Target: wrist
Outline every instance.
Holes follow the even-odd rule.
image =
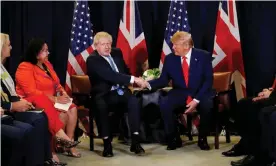
[[[57,103],[57,98],[58,97],[54,96],[54,102]]]

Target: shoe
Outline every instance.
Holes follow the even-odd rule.
[[[71,157],[80,158],[81,157],[81,153],[79,152],[72,152],[71,149],[67,149],[66,151],[67,155]]]
[[[199,146],[201,150],[210,150],[210,146],[208,145],[207,138],[205,137],[201,137],[200,139],[199,137],[198,144],[198,148]]]
[[[50,159],[44,162],[44,166],[65,166],[68,164],[63,162],[58,162],[52,159]]]
[[[113,154],[113,150],[111,142],[109,139],[108,137],[108,139],[104,139],[104,146],[103,155],[102,153],[103,157],[113,157],[114,155]]]
[[[179,135],[171,134],[172,135],[168,135],[168,143],[167,150],[176,150],[174,149],[178,148],[182,146],[182,141]]]
[[[130,148],[130,151],[133,152],[138,155],[142,155],[145,154],[145,150],[141,147],[140,143],[135,143],[137,144],[132,144]]]
[[[233,166],[250,166],[254,164],[255,162],[255,157],[251,155],[248,155],[243,158],[237,161],[232,161],[231,164]]]
[[[57,142],[56,143],[61,145],[62,146],[66,148],[71,148],[76,146],[81,142],[79,141],[69,141],[59,137],[56,137]]]
[[[239,156],[246,155],[245,151],[243,149],[240,144],[239,142],[238,144],[234,145],[233,148],[230,149],[230,150],[223,152],[222,151],[222,155],[226,156],[227,157],[235,157]]]
[[[130,149],[131,152],[133,152],[138,155],[142,155],[145,154],[145,151],[140,144],[140,140],[139,135],[132,134],[132,141]]]

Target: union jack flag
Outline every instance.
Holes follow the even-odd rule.
[[[93,44],[93,34],[92,25],[90,21],[90,12],[87,1],[77,1],[75,4],[75,8],[74,10],[72,26],[69,52],[68,59],[67,68],[66,79],[66,83],[65,88],[69,95],[70,93],[71,95],[71,85],[70,76],[73,75],[85,75],[86,71],[86,61],[87,57],[93,52],[92,42]]]
[[[117,47],[121,49],[123,54],[124,60],[129,68],[132,75],[137,76],[142,76],[142,71],[138,68],[141,67],[145,63],[148,58],[148,54],[146,45],[145,38],[141,22],[137,2],[132,0],[125,0],[124,3],[123,13],[121,19],[120,18],[120,23],[117,41]]]
[[[220,2],[219,7],[216,26],[216,30],[214,46],[213,57],[213,67],[215,72],[219,72],[230,71],[233,73],[231,79],[235,86],[237,100],[238,100],[246,96],[246,85],[244,68],[242,54],[241,50],[239,30],[235,0],[231,1],[224,1]]]
[[[163,48],[161,56],[161,60],[160,63],[159,68],[162,69],[164,61],[166,55],[170,54],[172,51],[172,44],[170,40],[174,33],[175,33],[178,31],[183,31],[190,32],[191,29],[190,28],[188,21],[188,14],[185,1],[181,1],[173,0],[172,2],[171,0],[170,6],[167,23],[166,29],[164,37]]]

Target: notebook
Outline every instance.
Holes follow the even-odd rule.
[[[68,111],[72,103],[73,99],[71,98],[70,97],[70,102],[65,104],[57,103],[55,103],[54,107],[58,109],[65,110],[63,111]]]

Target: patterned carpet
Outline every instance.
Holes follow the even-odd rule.
[[[188,141],[186,137],[183,137],[184,143],[183,147],[174,151],[167,151],[165,146],[158,144],[144,144],[142,145],[146,152],[146,156],[136,156],[129,151],[129,146],[119,143],[116,138],[113,140],[114,158],[105,158],[101,157],[103,146],[102,140],[98,139],[95,139],[95,151],[93,152],[89,151],[89,138],[81,138],[81,144],[77,148],[82,154],[82,158],[76,158],[68,157],[64,154],[59,154],[60,160],[64,162],[67,162],[69,166],[135,166],[151,166],[155,165],[162,166],[230,166],[230,161],[239,159],[242,157],[234,158],[229,158],[221,156],[221,152],[230,149],[233,145],[239,141],[239,137],[231,136],[231,143],[225,143],[225,137],[220,137],[220,149],[214,149],[214,137],[209,137],[208,141],[212,149],[213,150],[207,151],[202,151],[197,148],[196,140],[192,141]],[[195,136],[194,139],[198,139]]]

